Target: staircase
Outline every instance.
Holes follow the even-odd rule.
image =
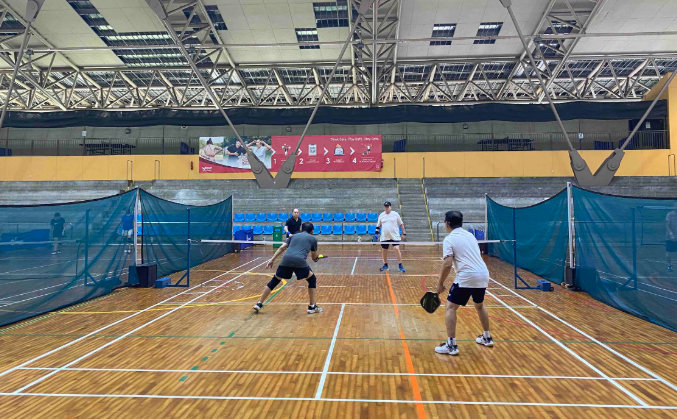
[[[419,242],[423,241],[428,242],[432,240],[427,208],[422,186],[420,179],[398,179],[397,183],[401,208],[400,214],[404,223],[407,234],[406,241]]]

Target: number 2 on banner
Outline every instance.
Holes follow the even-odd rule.
[[[298,159],[300,160],[299,163],[299,164],[303,164],[303,158]]]

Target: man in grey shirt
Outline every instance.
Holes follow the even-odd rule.
[[[310,222],[303,222],[301,229],[301,233],[295,234],[287,239],[285,243],[281,245],[267,264],[267,268],[271,268],[276,258],[286,250],[286,252],[281,261],[274,276],[266,286],[263,291],[261,297],[253,308],[258,313],[263,307],[263,303],[282,280],[287,281],[291,279],[294,273],[298,280],[304,279],[308,281],[309,305],[307,311],[308,314],[320,313],[322,309],[316,305],[316,279],[315,275],[310,268],[306,260],[309,252],[311,254],[313,261],[317,262],[319,258],[317,251],[317,240],[313,235],[314,225]]]

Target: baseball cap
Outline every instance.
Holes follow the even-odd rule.
[[[382,205],[387,206],[391,206],[391,202],[389,201],[387,201]]]

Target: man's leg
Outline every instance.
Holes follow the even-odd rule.
[[[450,340],[455,340],[456,329],[457,319],[457,311],[460,306],[449,302],[447,302],[446,307],[445,322],[448,336]]]
[[[384,265],[388,264],[387,263],[387,260],[388,248],[382,248],[382,260]]]
[[[314,273],[308,268],[308,273],[302,272],[303,276],[305,276],[308,283],[309,304],[307,312],[310,314],[322,312],[322,309],[316,305],[316,295],[317,279]],[[298,277],[301,272],[297,272],[297,277]]]
[[[309,298],[309,305],[311,306],[315,306],[316,300],[316,288],[310,288],[309,286],[308,290]]]
[[[486,308],[483,303],[484,299],[485,289],[476,289],[473,294],[473,299],[477,313],[481,323],[483,329],[483,333],[476,339],[476,343],[489,347],[493,347],[494,343],[490,333],[490,324],[488,312]]]
[[[263,304],[268,298],[274,289],[278,286],[282,279],[289,281],[293,272],[293,268],[284,267],[280,265],[277,269],[276,273],[269,282],[264,288],[260,298],[258,302],[254,305],[254,309],[257,313],[263,308]]]
[[[486,308],[483,303],[477,303],[476,302],[475,307],[483,329],[483,331],[488,332],[490,331],[490,322],[488,312]]]
[[[399,246],[393,246],[394,250],[395,251],[398,263],[401,264],[403,263],[400,248]]]

